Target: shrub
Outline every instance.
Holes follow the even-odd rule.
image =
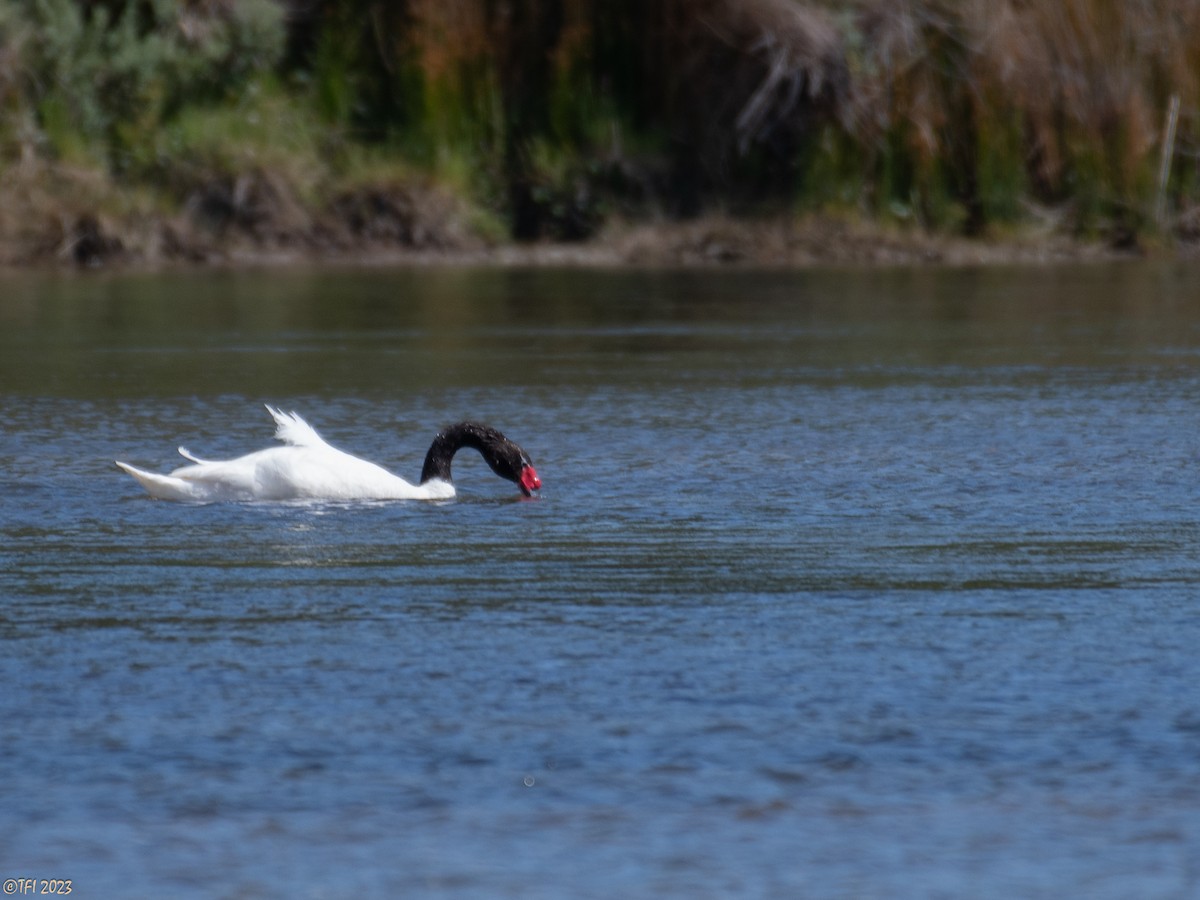
[[[65,0],[0,0],[0,54],[16,55],[20,61],[6,68],[17,70],[23,102],[33,109],[50,150],[59,156],[79,156],[121,168],[128,162],[128,153],[148,141],[159,126],[186,104],[220,99],[243,88],[262,68],[274,65],[283,53],[285,33],[282,9],[272,0],[241,0],[200,5],[171,0],[118,0],[104,4],[87,4]]]

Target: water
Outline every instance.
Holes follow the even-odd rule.
[[[1142,264],[1064,269],[772,272],[390,271],[201,273],[88,278],[8,276],[0,286],[0,877],[72,880],[76,896],[759,897],[1200,897],[1200,425],[1200,306],[1195,267]],[[540,500],[524,501],[476,457],[455,461],[460,498],[449,503],[188,506],[149,501],[111,459],[167,469],[178,444],[214,457],[265,447],[272,429],[263,401],[299,410],[331,441],[414,478],[434,430],[460,417],[490,420],[529,450],[546,485]]]

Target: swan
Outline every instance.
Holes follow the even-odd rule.
[[[451,478],[451,460],[462,446],[477,449],[497,475],[516,483],[527,498],[542,485],[527,452],[493,428],[467,421],[447,427],[436,435],[426,455],[419,484],[412,484],[377,465],[331,446],[300,415],[266,406],[277,426],[275,436],[284,446],[272,447],[229,460],[203,460],[180,446],[179,453],[191,463],[165,475],[149,472],[117,460],[115,465],[136,479],[154,499],[185,501],[448,499],[457,494]]]

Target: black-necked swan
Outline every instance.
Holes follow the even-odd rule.
[[[181,447],[178,452],[192,463],[165,475],[148,472],[119,461],[115,464],[135,478],[153,498],[182,501],[448,499],[456,493],[451,477],[451,461],[458,450],[465,446],[478,450],[496,474],[517,484],[526,497],[542,486],[527,452],[493,428],[466,421],[447,427],[436,435],[426,455],[419,484],[414,485],[370,462],[332,447],[301,416],[266,406],[277,426],[275,437],[285,445],[261,450],[231,460],[202,460]]]

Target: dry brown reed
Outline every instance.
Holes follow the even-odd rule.
[[[680,165],[694,167],[695,188],[724,187],[732,180],[758,177],[760,185],[751,195],[789,196],[791,186],[781,183],[805,143],[813,140],[821,125],[846,103],[850,79],[840,35],[831,18],[820,9],[787,0],[669,0],[664,5],[662,100]],[[741,166],[748,158],[760,165]]]
[[[1139,227],[1151,205],[1167,109],[1176,96],[1184,112],[1175,150],[1176,206],[1187,203],[1186,192],[1196,181],[1185,169],[1197,146],[1196,113],[1200,92],[1200,2],[1196,0],[1058,0],[1049,4],[1018,0],[907,0],[899,3],[878,1],[861,4],[862,51],[855,86],[855,133],[877,153],[898,153],[915,174],[909,187],[927,203],[939,179],[953,197],[984,218],[998,206],[988,200],[988,177],[998,177],[1007,191],[1026,190],[1034,202],[1071,204],[1076,228],[1107,227],[1119,233]]]

